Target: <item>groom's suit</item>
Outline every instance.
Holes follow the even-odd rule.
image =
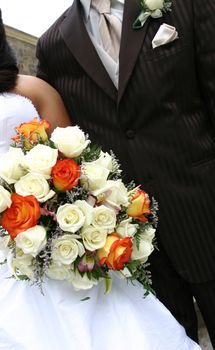
[[[121,163],[127,179],[133,179],[159,201],[159,223],[157,233],[158,240],[176,272],[184,281],[193,286],[211,282],[214,286],[215,274],[215,113],[215,0],[205,0],[203,5],[201,0],[172,0],[172,11],[164,14],[162,18],[156,19],[149,18],[142,29],[132,30],[132,24],[140,11],[140,0],[125,0],[119,63],[119,87],[117,91],[99,58],[84,25],[79,0],[75,0],[73,4],[38,41],[37,55],[39,59],[38,76],[48,81],[59,91],[71,116],[72,123],[77,124],[90,135],[91,140],[103,146],[106,150],[112,149]],[[178,39],[153,49],[152,41],[161,24],[168,23],[175,27],[178,33]],[[168,284],[167,289],[171,290],[172,286]],[[195,294],[193,287],[191,294]]]

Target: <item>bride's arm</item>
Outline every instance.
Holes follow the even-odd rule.
[[[37,110],[41,118],[49,121],[51,125],[50,133],[56,126],[65,127],[71,125],[71,121],[61,98],[58,92],[51,86],[46,82],[38,78],[31,76],[20,75],[18,78],[16,87],[15,92],[19,94],[29,98],[32,102]]]

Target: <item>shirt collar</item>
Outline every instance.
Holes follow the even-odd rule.
[[[80,0],[81,3],[84,11],[84,15],[86,20],[88,19],[90,11],[91,0]],[[120,3],[123,4],[124,4],[125,0],[115,0],[115,1]]]
[[[80,0],[81,3],[83,8],[85,19],[87,20],[89,16],[90,10],[91,0]]]

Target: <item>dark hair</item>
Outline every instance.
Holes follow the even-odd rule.
[[[0,11],[0,93],[9,91],[15,87],[18,73],[18,70],[17,61],[12,49],[11,48],[8,43],[6,37],[5,29],[3,23],[1,13],[1,8]]]

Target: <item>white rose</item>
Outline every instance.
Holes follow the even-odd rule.
[[[142,262],[146,262],[150,254],[153,252],[154,248],[154,247],[150,240],[149,240],[143,235],[141,235],[139,246],[139,249],[137,248],[136,243],[137,242],[133,241],[132,254],[132,260],[141,260]]]
[[[142,234],[145,239],[151,242],[152,242],[153,238],[154,240],[155,234],[156,229],[151,226],[149,227],[146,228],[146,229]]]
[[[7,208],[11,206],[12,201],[11,200],[11,196],[10,192],[6,190],[3,186],[0,185],[0,213],[1,213],[7,209]]]
[[[34,278],[35,265],[33,263],[33,257],[30,255],[22,253],[24,252],[20,249],[16,249],[16,254],[14,257],[12,254],[9,256],[8,257],[8,262],[7,260],[9,270],[12,274],[18,277],[19,275],[23,275],[27,276],[30,280],[33,280]]]
[[[44,248],[47,242],[46,237],[46,231],[44,227],[39,225],[37,225],[25,231],[18,234],[15,239],[16,245],[19,248],[26,254],[33,255],[31,256],[36,257],[40,251]]]
[[[76,271],[77,272],[72,272],[70,276],[69,282],[73,285],[74,289],[78,291],[78,290],[82,290],[91,289],[93,286],[98,284],[98,280],[92,279],[94,278],[89,279],[85,273],[83,276]]]
[[[109,233],[113,231],[116,225],[116,216],[115,212],[111,209],[110,209],[103,205],[100,206],[95,208],[93,208],[93,215],[92,224],[95,228],[99,228],[106,229]]]
[[[58,224],[63,231],[74,233],[80,229],[84,224],[85,220],[85,217],[82,210],[76,205],[74,204],[66,204],[59,207],[56,214]]]
[[[164,5],[164,0],[145,0],[145,4],[148,8],[149,10],[154,11],[158,9],[163,9]]]
[[[26,172],[21,165],[24,155],[23,151],[19,148],[10,147],[9,151],[4,154],[1,158],[0,163],[1,164],[0,169],[0,177],[5,180],[8,184],[12,184],[19,180]]]
[[[50,175],[52,168],[56,163],[58,155],[58,150],[45,145],[39,144],[38,144],[27,153],[22,160],[22,164],[29,172],[33,172],[42,174],[48,177]]]
[[[162,17],[162,11],[159,9],[156,10],[151,13],[151,17],[154,18],[158,18]]]
[[[107,152],[103,153],[105,152],[101,151],[98,159],[94,161],[94,164],[100,165],[100,166],[109,170],[110,171],[114,170],[113,169],[113,159],[111,155]]]
[[[136,224],[131,224],[132,218],[130,218],[122,221],[121,221],[119,225],[117,226],[116,231],[122,238],[127,237],[133,237],[137,230],[138,225]]]
[[[92,221],[92,217],[93,207],[84,200],[78,200],[74,202],[74,206],[75,204],[83,213],[85,217],[84,226],[88,226],[90,225]]]
[[[78,256],[81,257],[85,252],[85,250],[82,244],[76,239],[76,235],[67,234],[65,235],[60,237],[53,242],[52,257],[54,263],[68,265],[75,261]]]
[[[20,276],[21,275],[24,275],[28,277],[29,279],[33,281],[35,277],[35,267],[32,265],[27,266],[23,265],[19,265],[21,264],[19,262],[16,266],[16,267],[19,271]]]
[[[81,176],[80,180],[81,184],[86,190],[91,191],[98,189],[104,186],[107,180],[108,176],[110,172],[109,170],[101,165],[100,165],[93,161],[94,162],[84,162],[82,163],[81,172]]]
[[[104,186],[108,177],[109,173],[113,170],[113,160],[110,154],[106,152],[107,153],[102,152],[101,150],[99,158],[94,161],[90,162],[83,162],[82,165],[82,171],[81,182],[83,187],[88,190],[92,191]]]
[[[83,240],[83,243],[86,249],[90,251],[94,251],[98,249],[103,247],[105,245],[106,241],[107,234],[107,230],[102,228],[96,228],[92,226],[88,226],[81,231],[81,235]]]
[[[69,278],[70,274],[70,272],[68,266],[55,264],[56,263],[52,263],[49,267],[47,271],[46,270],[46,274],[50,279],[59,280],[67,280]]]
[[[127,189],[121,179],[118,180],[109,180],[105,183],[104,187],[97,189],[99,190],[92,191],[92,194],[96,197],[101,201],[106,203],[114,208],[118,207],[119,210],[121,205],[127,207],[129,204],[128,193]]]
[[[84,132],[77,126],[69,126],[65,128],[62,128],[58,127],[52,132],[51,139],[55,145],[65,156],[69,158],[73,158],[79,156],[88,145],[90,141],[86,139]]]
[[[10,236],[9,235],[5,235],[7,236],[0,237],[0,262],[6,261],[5,260],[10,250],[8,246],[10,240]]]
[[[53,197],[55,193],[52,189],[51,191],[47,181],[44,177],[43,175],[35,173],[28,173],[19,180],[15,185],[15,192],[23,196],[32,195],[40,202],[42,203]]]

